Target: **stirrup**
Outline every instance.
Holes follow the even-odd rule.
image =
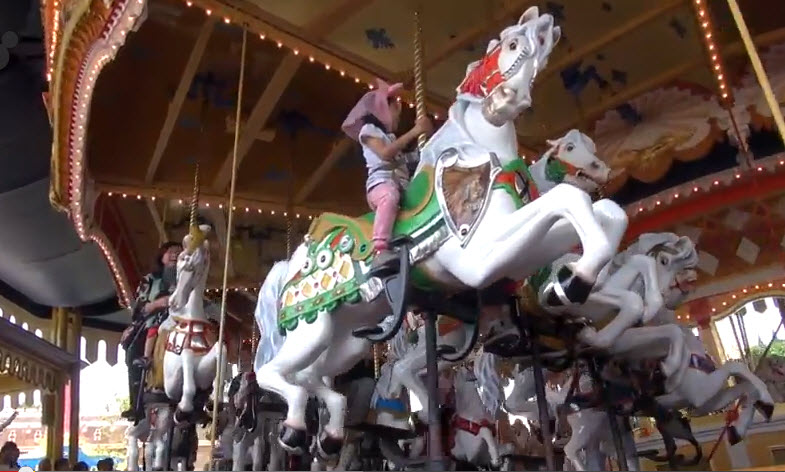
[[[391,241],[391,246],[397,248],[398,254],[398,271],[383,277],[384,292],[394,320],[390,326],[377,325],[364,327],[353,330],[353,335],[374,342],[385,342],[392,338],[402,326],[406,313],[410,282],[410,268],[409,252],[412,242],[407,236],[402,236]]]

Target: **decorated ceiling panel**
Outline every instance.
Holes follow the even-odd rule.
[[[127,227],[138,265],[146,264],[159,238],[146,201],[156,195],[155,206],[169,238],[179,238],[184,230],[183,199],[189,199],[195,164],[199,162],[203,186],[202,216],[217,226],[225,225],[226,174],[233,143],[242,33],[237,24],[249,19],[248,46],[240,124],[241,147],[237,186],[238,210],[231,254],[237,262],[232,278],[239,284],[256,285],[271,261],[285,255],[286,207],[294,203],[296,233],[306,230],[310,217],[324,210],[356,214],[368,211],[364,196],[365,167],[357,148],[346,145],[339,127],[346,113],[367,88],[372,73],[411,84],[413,25],[413,3],[394,0],[331,0],[327,1],[215,0],[148,0],[147,17],[101,74],[90,108],[86,166],[98,192],[110,192]],[[534,107],[523,114],[517,126],[526,153],[575,126],[591,134],[602,158],[613,167],[616,178],[604,191],[625,203],[634,222],[655,215],[653,229],[680,224],[680,230],[701,233],[705,273],[721,278],[763,262],[782,240],[766,240],[755,209],[742,206],[697,222],[689,214],[671,222],[656,216],[671,202],[657,192],[782,150],[771,130],[771,122],[723,2],[709,2],[718,45],[736,101],[732,110],[743,143],[750,142],[751,154],[737,160],[739,142],[728,113],[716,101],[717,85],[690,1],[606,1],[538,1],[541,10],[553,14],[565,35],[535,85]],[[502,0],[484,2],[436,0],[424,2],[423,21],[427,90],[432,101],[448,104],[468,64],[482,56],[489,40],[514,21],[532,1]],[[754,10],[749,19],[777,94],[785,96],[785,48],[775,45],[785,40],[785,12],[773,11],[783,21],[775,22],[745,1],[741,8]],[[215,21],[190,79],[182,77],[206,21]],[[170,135],[161,137],[169,113],[175,118]],[[410,125],[413,112],[406,103],[403,129]],[[181,106],[175,100],[181,81],[186,93]],[[161,157],[159,165],[151,165],[158,145]],[[699,193],[712,188],[712,181],[701,183]],[[210,10],[226,3],[233,10]],[[247,17],[231,16],[244,11],[254,14]]]

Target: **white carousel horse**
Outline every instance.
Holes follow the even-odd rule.
[[[769,355],[761,359],[756,371],[758,376],[766,385],[774,401],[777,403],[785,402],[785,357],[779,356]]]
[[[125,433],[127,442],[127,458],[128,470],[139,471],[139,443],[146,443],[150,446],[145,448],[145,459],[148,469],[155,470],[167,470],[168,468],[165,463],[167,455],[170,454],[169,447],[173,423],[171,407],[165,403],[151,403],[145,404],[145,417],[136,424],[129,426]],[[184,471],[192,463],[191,458],[177,456],[172,450],[170,461],[173,470],[179,470],[180,466]]]
[[[147,415],[136,424],[128,426],[125,435],[127,442],[127,452],[126,456],[127,470],[132,471],[136,471],[140,470],[139,465],[139,452],[140,442],[143,444],[147,442],[151,431],[150,424]],[[145,460],[146,464],[152,464],[152,460],[153,452],[152,448],[145,448]]]
[[[741,400],[740,413],[728,429],[728,438],[732,445],[742,440],[753,421],[756,409],[766,421],[770,421],[774,408],[774,402],[764,382],[749,369],[746,364],[740,361],[729,361],[719,366],[713,362],[700,339],[693,334],[691,330],[685,327],[680,327],[686,352],[682,364],[673,376],[679,379],[666,394],[656,397],[655,401],[665,409],[674,409],[693,408],[695,416],[705,415],[724,408],[736,400]],[[732,377],[736,384],[729,388],[727,380]]]
[[[561,267],[577,259],[577,254],[566,254],[551,266],[548,283],[541,283],[538,294],[540,304],[548,313],[569,315],[590,320],[594,326],[607,322],[605,326],[598,330],[592,326],[582,329],[578,336],[579,340],[593,348],[616,352],[614,344],[625,331],[636,325],[649,323],[663,307],[674,309],[682,302],[696,276],[695,269],[698,259],[697,251],[691,239],[670,233],[648,233],[642,235],[624,251],[618,254],[604,269],[599,281],[585,303],[579,306],[554,306],[548,299],[551,294],[559,295],[559,290],[548,292],[546,288],[554,282]],[[663,362],[663,372],[669,376],[676,370],[683,352],[678,345],[674,345]]]
[[[283,417],[282,413],[265,408],[273,404],[259,388],[253,372],[245,372],[240,374],[236,380],[237,384],[237,392],[230,386],[228,411],[232,413],[229,421],[232,425],[228,429],[232,461],[232,470],[245,470],[250,458],[253,470],[262,470],[267,466],[268,470],[283,470],[283,452],[275,440],[278,433],[278,426]],[[269,462],[265,465],[264,458],[269,443]]]
[[[380,368],[380,374],[375,386],[370,405],[374,413],[376,424],[408,431],[414,431],[414,425],[409,421],[411,411],[409,400],[408,391],[394,374],[395,367],[413,346],[409,341],[409,334],[406,329],[400,329],[390,343],[390,348],[387,352],[387,358]],[[398,442],[401,451],[405,451],[408,445],[408,458],[417,458],[423,453],[425,446],[425,439],[419,436],[410,440],[402,440]],[[394,463],[393,457],[386,457],[394,467],[401,465]]]
[[[431,215],[422,221],[409,220],[396,230],[411,237],[410,260],[440,291],[479,289],[505,278],[522,280],[580,243],[584,254],[559,282],[571,301],[583,302],[602,267],[612,258],[626,227],[626,213],[610,200],[592,204],[590,196],[573,185],[560,184],[541,197],[524,205],[514,182],[521,176],[523,162],[518,156],[514,119],[531,104],[531,85],[561,34],[549,14],[540,15],[534,6],[490,43],[484,59],[470,66],[447,121],[422,150],[421,161],[410,188],[417,188],[418,182],[438,182],[428,199],[439,203],[438,211],[418,210],[417,215]],[[378,278],[369,276],[372,256],[355,220],[337,215],[325,215],[315,222],[307,239],[279,269],[271,271],[262,287],[284,287],[271,297],[260,296],[256,314],[261,325],[269,326],[269,336],[287,336],[270,344],[280,348],[262,356],[266,362],[256,365],[260,385],[283,396],[289,407],[280,441],[291,451],[301,451],[305,441],[305,405],[309,393],[317,395],[331,413],[324,435],[316,439],[326,455],[338,453],[343,436],[345,398],[323,382],[351,368],[370,348],[370,341],[353,336],[353,331],[382,321],[389,309]],[[444,173],[449,181],[446,188],[442,183]],[[467,184],[461,176],[475,179]]]
[[[535,197],[551,190],[561,183],[567,183],[587,192],[595,192],[607,182],[610,170],[603,161],[596,156],[596,148],[591,138],[573,129],[557,140],[548,141],[550,147],[541,158],[529,167],[531,178],[530,187],[536,190]],[[420,419],[426,420],[428,412],[426,388],[422,378],[426,365],[426,353],[424,327],[420,326],[417,331],[418,342],[396,366],[394,374],[402,384],[415,395],[424,407],[419,413]],[[449,346],[458,350],[468,342],[471,336],[466,329],[460,329],[460,323],[440,317],[437,344],[441,346]],[[506,321],[505,307],[483,306],[480,318],[480,332],[484,335],[491,330],[501,327]],[[438,364],[438,371],[454,366],[456,363],[442,357]],[[626,225],[626,220],[620,219],[620,224],[616,231]],[[569,262],[576,262],[580,256],[574,255]],[[543,291],[549,290],[543,285]]]
[[[499,408],[504,399],[502,380],[497,368],[495,355],[484,352],[475,358],[473,371],[463,367],[458,368],[454,375],[455,413],[450,423],[450,432],[452,436],[451,453],[453,458],[479,466],[488,466],[499,467],[502,454],[496,436],[496,417],[499,412]]]
[[[723,408],[736,399],[743,398],[740,416],[734,421],[729,431],[729,441],[740,441],[752,423],[755,409],[759,410],[766,420],[770,420],[774,403],[764,383],[742,362],[730,361],[718,367],[710,357],[701,341],[688,329],[677,323],[673,311],[689,294],[695,283],[695,270],[688,267],[668,285],[663,286],[664,305],[649,321],[649,326],[627,328],[608,351],[615,357],[629,360],[654,359],[664,359],[661,365],[665,379],[664,386],[665,394],[654,398],[658,404],[667,410],[693,408],[701,415]],[[675,235],[661,233],[639,242],[644,247],[658,249],[656,258],[661,264],[679,258],[684,259],[684,254],[694,252],[694,247],[691,243],[669,248],[667,243],[657,242],[657,237],[668,237],[672,240]],[[733,387],[728,387],[727,381],[732,376],[737,382]],[[698,260],[690,255],[689,260]]]
[[[218,354],[221,347],[215,342],[215,329],[205,313],[203,295],[208,278],[210,259],[209,242],[206,238],[211,226],[203,225],[193,229],[183,240],[184,249],[177,258],[177,285],[170,299],[170,316],[164,324],[171,328],[163,361],[165,394],[174,401],[179,401],[174,419],[179,422],[180,415],[189,416],[194,410],[194,397],[198,391],[207,391],[211,388],[216,375]]]
[[[518,416],[525,417],[527,421],[540,422],[538,405],[535,399],[536,393],[533,367],[529,367],[522,369],[518,365],[513,372],[513,389],[503,403],[505,411]],[[552,434],[557,444],[561,435],[558,407],[564,403],[567,392],[561,385],[556,376],[546,371],[545,397],[547,403],[550,420],[554,422],[556,427]]]

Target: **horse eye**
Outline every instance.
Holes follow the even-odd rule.
[[[514,41],[511,41],[508,47],[509,47],[509,50],[514,51],[517,49],[517,41],[513,40]]]
[[[660,256],[660,261],[661,265],[666,266],[668,263],[668,261],[666,257],[662,256],[661,258]]]
[[[574,149],[574,145],[571,143],[566,146],[566,150],[569,152],[572,152]]]

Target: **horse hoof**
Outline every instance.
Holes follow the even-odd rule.
[[[728,441],[731,446],[735,445],[741,442],[743,440],[742,439],[737,430],[735,426],[730,426],[728,429]]]
[[[593,287],[593,283],[587,282],[580,277],[573,273],[569,267],[565,266],[559,271],[558,276],[559,282],[563,288],[566,296],[573,303],[585,303],[589,296]]]
[[[441,357],[441,356],[454,354],[457,353],[457,349],[455,347],[448,345],[438,345],[437,348],[437,356]]]
[[[756,401],[754,405],[757,410],[762,414],[768,423],[770,421],[774,411],[774,406],[770,404],[765,403],[761,401]]]
[[[173,414],[174,421],[177,425],[189,422],[189,420],[191,416],[191,412],[185,412],[181,410],[178,408],[177,410],[176,408],[174,415]]]
[[[282,425],[279,437],[279,444],[288,452],[294,454],[300,454],[304,451],[307,439],[307,434],[306,430],[295,429],[284,424]]]
[[[343,440],[335,438],[326,433],[318,437],[317,445],[320,455],[325,459],[333,458],[339,454],[343,445]]]

